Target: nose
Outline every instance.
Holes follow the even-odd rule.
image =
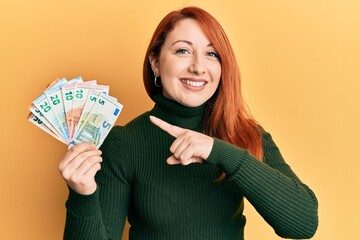
[[[193,73],[197,75],[200,75],[205,73],[205,65],[204,60],[199,54],[195,54],[192,59],[192,61],[188,69],[189,71],[189,72]]]

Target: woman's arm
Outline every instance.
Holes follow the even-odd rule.
[[[300,180],[285,162],[278,148],[272,139],[269,133],[263,132],[264,164],[253,157],[245,150],[218,139],[215,139],[212,151],[207,161],[222,167],[227,176],[227,181],[233,181],[244,195],[261,215],[274,229],[279,236],[287,238],[310,238],[314,235],[318,225],[318,203],[315,195],[310,188],[300,181]]]
[[[97,173],[95,178],[97,186],[96,191],[88,195],[82,194],[69,187],[69,196],[66,205],[67,210],[66,215],[66,221],[64,233],[64,239],[82,239],[86,240],[117,239],[121,240],[124,225],[128,209],[130,192],[130,185],[125,178],[124,172],[121,163],[121,148],[115,137],[116,133],[116,129],[113,129],[101,147],[103,160],[101,166],[101,170]]]
[[[249,154],[248,151],[224,141],[216,138],[212,138],[204,134],[172,125],[160,119],[151,116],[150,119],[153,123],[177,139],[170,145],[170,151],[174,154],[167,159],[168,164],[179,164],[186,165],[192,163],[205,161],[220,166],[227,175],[227,181],[233,181],[241,192],[272,227],[278,235],[287,238],[309,238],[314,235],[318,225],[318,205],[317,200],[313,192],[303,183],[300,180],[285,162],[280,152],[269,133],[263,131],[263,138],[264,162],[261,162]]]

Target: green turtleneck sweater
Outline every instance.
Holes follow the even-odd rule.
[[[141,115],[124,126],[114,127],[101,147],[103,160],[102,169],[95,175],[98,187],[95,193],[90,195],[80,195],[70,189],[69,197],[66,203],[67,211],[64,239],[88,240],[121,239],[124,224],[127,216],[130,226],[129,238],[133,240],[221,240],[242,240],[246,220],[243,214],[243,198],[247,199],[273,228],[278,235],[287,238],[309,238],[316,232],[318,222],[316,197],[313,192],[304,184],[299,179],[285,162],[270,135],[264,131],[263,136],[264,162],[258,161],[245,150],[215,138],[212,150],[208,159],[201,164],[195,163],[187,166],[166,164],[166,159],[171,155],[169,148],[174,138],[150,122],[149,116],[153,115],[177,126],[202,132],[202,122],[205,109],[205,105],[193,108],[186,107],[165,98],[160,94],[154,97],[156,104],[152,110]],[[228,176],[221,182],[215,181],[223,170]]]

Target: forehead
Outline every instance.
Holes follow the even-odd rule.
[[[167,42],[171,44],[176,41],[181,40],[185,40],[189,41],[193,43],[209,45],[210,41],[203,31],[200,26],[196,20],[190,18],[186,18],[186,19],[181,20],[175,24],[174,28],[168,35],[165,42]]]

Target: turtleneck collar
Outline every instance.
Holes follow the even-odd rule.
[[[150,115],[153,115],[171,124],[184,128],[201,131],[203,124],[203,120],[206,108],[207,102],[197,107],[188,107],[181,104],[175,101],[173,101],[165,97],[161,94],[158,94],[152,97],[156,104],[150,112]]]

